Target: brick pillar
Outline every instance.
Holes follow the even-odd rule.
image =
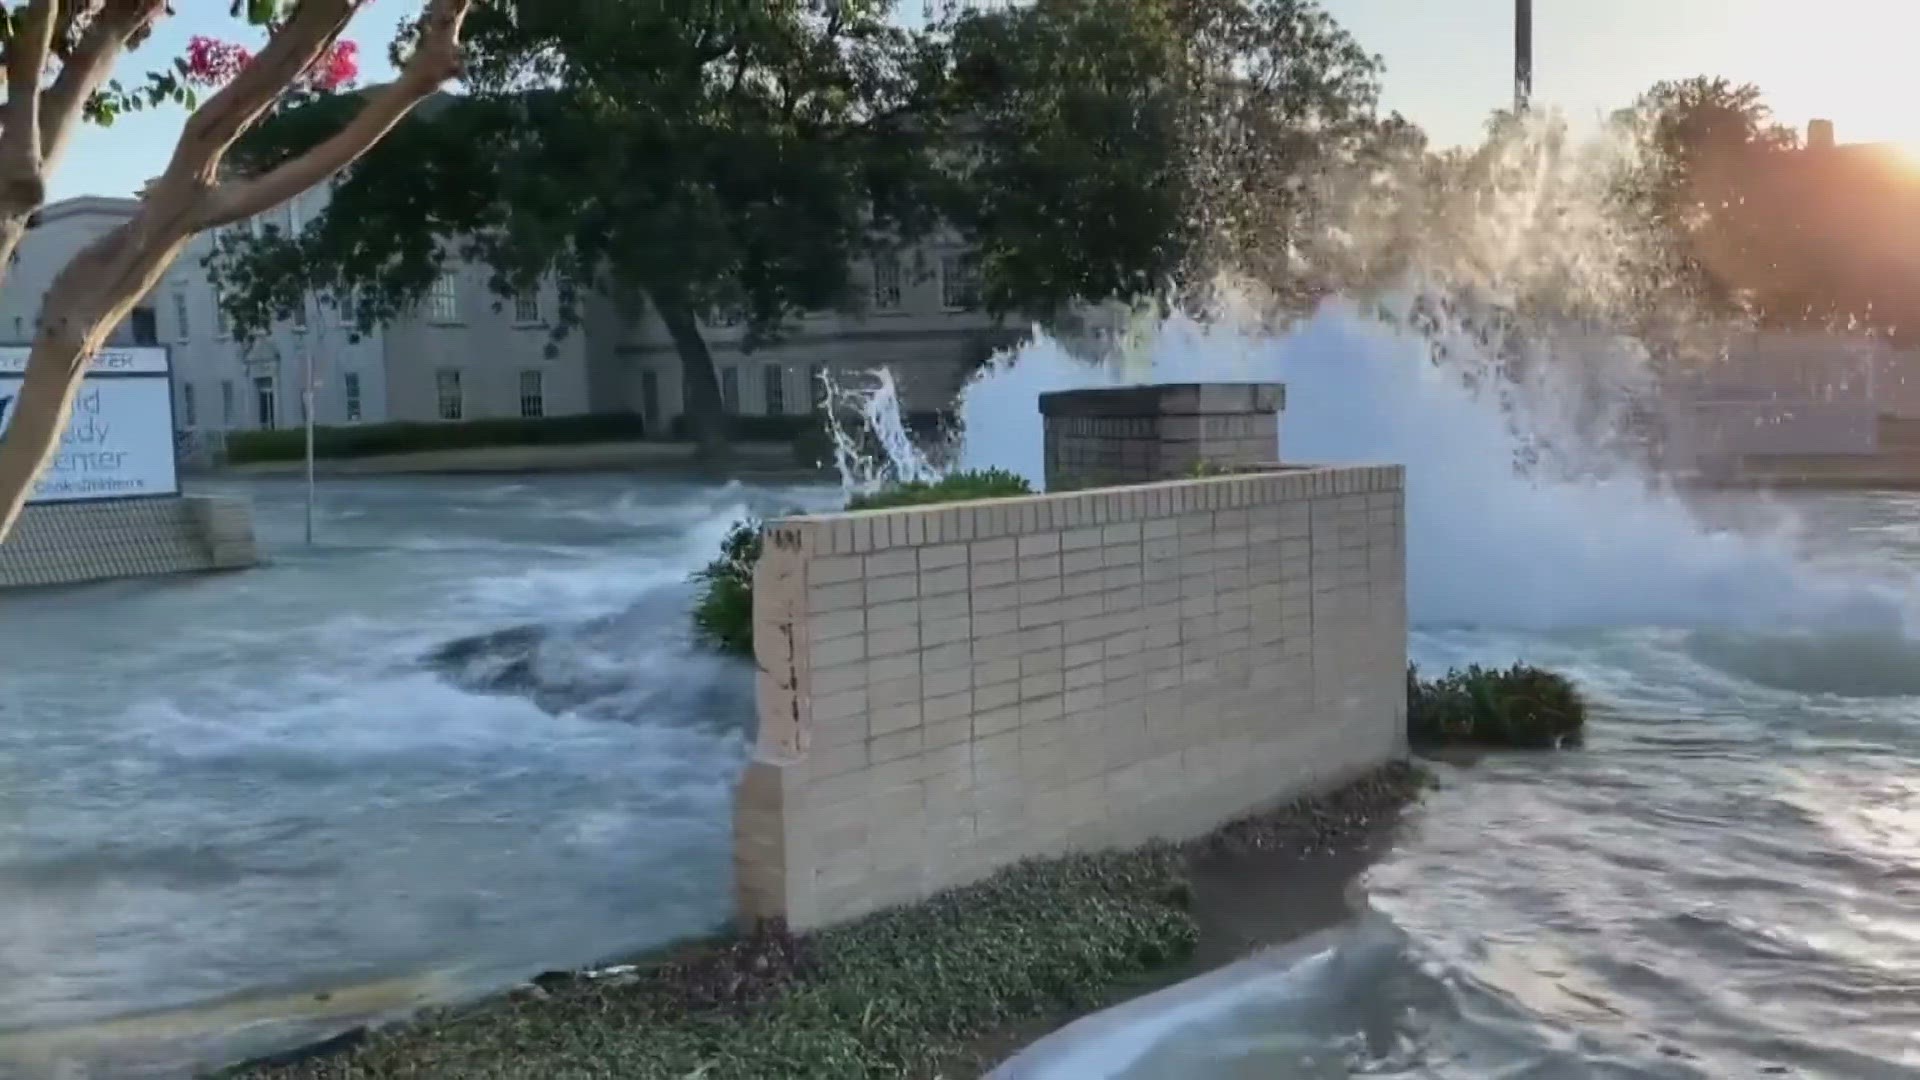
[[[1046,487],[1055,492],[1087,487],[1133,484],[1188,477],[1200,463],[1231,466],[1272,465],[1278,458],[1279,413],[1284,407],[1284,386],[1278,383],[1207,383],[1134,386],[1057,392],[1040,395],[1040,406],[1044,419]]]

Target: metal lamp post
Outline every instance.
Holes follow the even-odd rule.
[[[315,483],[315,370],[312,342],[303,342],[302,396],[305,446],[305,540],[308,547],[314,544]]]

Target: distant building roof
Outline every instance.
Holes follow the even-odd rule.
[[[140,205],[138,200],[131,198],[84,195],[61,200],[46,205],[34,215],[34,224],[40,224],[69,217],[96,215],[123,218],[131,218]]]

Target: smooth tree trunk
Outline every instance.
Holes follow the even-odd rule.
[[[0,210],[0,274],[10,269],[19,245],[27,231],[31,217],[31,212],[13,212]]]
[[[11,534],[38,479],[57,454],[73,403],[91,360],[140,299],[149,292],[185,246],[189,234],[166,235],[142,231],[131,224],[113,230],[80,251],[55,278],[42,303],[38,329],[17,399],[12,403],[13,418],[0,438],[0,541]]]
[[[132,219],[88,244],[57,274],[42,300],[34,342],[12,419],[0,440],[0,543],[12,532],[39,477],[58,452],[72,403],[91,361],[111,333],[152,289],[194,236],[271,210],[335,175],[385,136],[416,104],[460,72],[460,32],[473,0],[425,0],[416,45],[397,78],[366,94],[360,109],[339,131],[257,176],[225,178],[223,160],[232,146],[303,75],[324,57],[359,7],[360,0],[301,0],[247,65],[189,115],[164,173],[144,190]],[[44,194],[46,170],[81,117],[85,101],[109,76],[114,59],[167,8],[166,0],[109,0],[95,12],[79,45],[61,64],[52,84],[41,91],[59,8],[49,0],[31,0],[13,13],[17,24],[6,51],[7,97],[0,107],[0,261],[10,257]]]
[[[732,457],[725,405],[712,356],[701,332],[697,315],[691,303],[670,288],[650,290],[649,297],[667,329],[681,361],[686,390],[683,399],[688,430],[696,445],[696,463],[703,472],[717,476],[727,474]]]
[[[0,539],[11,533],[39,476],[57,454],[61,443],[60,436],[82,380],[65,377],[65,370],[78,362],[79,349],[62,349],[49,345],[46,349],[47,362],[30,362],[17,392],[6,406],[4,431],[0,433],[0,492],[10,496],[0,503]],[[34,356],[43,355],[41,343],[35,343]]]

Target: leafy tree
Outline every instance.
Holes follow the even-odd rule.
[[[1071,302],[1161,294],[1175,282],[1204,287],[1215,270],[1234,269],[1286,289],[1301,288],[1294,257],[1302,243],[1315,243],[1319,208],[1372,159],[1425,145],[1412,125],[1376,114],[1381,66],[1313,0],[1037,0],[1029,6],[950,15],[939,29],[948,60],[934,94],[958,137],[946,163],[941,209],[980,253],[986,305],[995,310],[1045,314]]]
[[[1749,196],[1760,194],[1755,180],[1778,172],[1799,141],[1795,130],[1775,122],[1759,88],[1751,84],[1737,84],[1720,77],[1701,76],[1657,83],[1614,119],[1636,138],[1641,157],[1622,175],[1622,195],[1638,216],[1668,239],[1671,275],[1663,284],[1684,290],[1707,314],[1751,313],[1764,306],[1771,239],[1778,222],[1769,222]]]
[[[908,92],[924,59],[912,36],[887,22],[891,0],[723,1],[669,5],[646,0],[548,0],[539,4],[484,3],[474,19],[469,95],[439,99],[345,175],[326,210],[296,236],[228,237],[208,263],[236,327],[258,332],[312,288],[340,298],[362,329],[394,319],[419,301],[451,258],[477,260],[494,268],[493,287],[502,297],[550,276],[560,283],[559,335],[579,327],[589,295],[605,295],[629,318],[650,307],[667,329],[683,365],[691,422],[703,461],[717,468],[725,459],[725,416],[703,324],[723,313],[745,321],[749,346],[770,340],[796,311],[854,304],[851,268],[858,255],[926,226],[916,201],[899,197],[919,173]],[[331,137],[345,117],[337,102],[320,101],[274,118],[242,146],[243,168],[264,170]]]
[[[233,145],[279,100],[322,96],[353,75],[354,51],[340,40],[360,0],[234,0],[231,16],[269,34],[260,52],[197,38],[186,56],[129,89],[110,78],[123,54],[141,44],[171,7],[167,0],[28,0],[7,6],[0,30],[7,71],[7,96],[0,108],[0,266],[8,265],[80,121],[110,122],[119,111],[173,101],[192,108],[165,171],[144,189],[132,219],[84,247],[55,278],[42,303],[30,357],[0,448],[0,539],[9,533],[59,442],[89,360],[195,235],[267,210],[324,181],[374,145],[420,101],[460,69],[460,36],[471,0],[426,0],[397,80],[352,102],[351,116],[330,138],[248,177],[230,177],[226,167]],[[215,87],[203,103],[196,94],[202,87]]]

